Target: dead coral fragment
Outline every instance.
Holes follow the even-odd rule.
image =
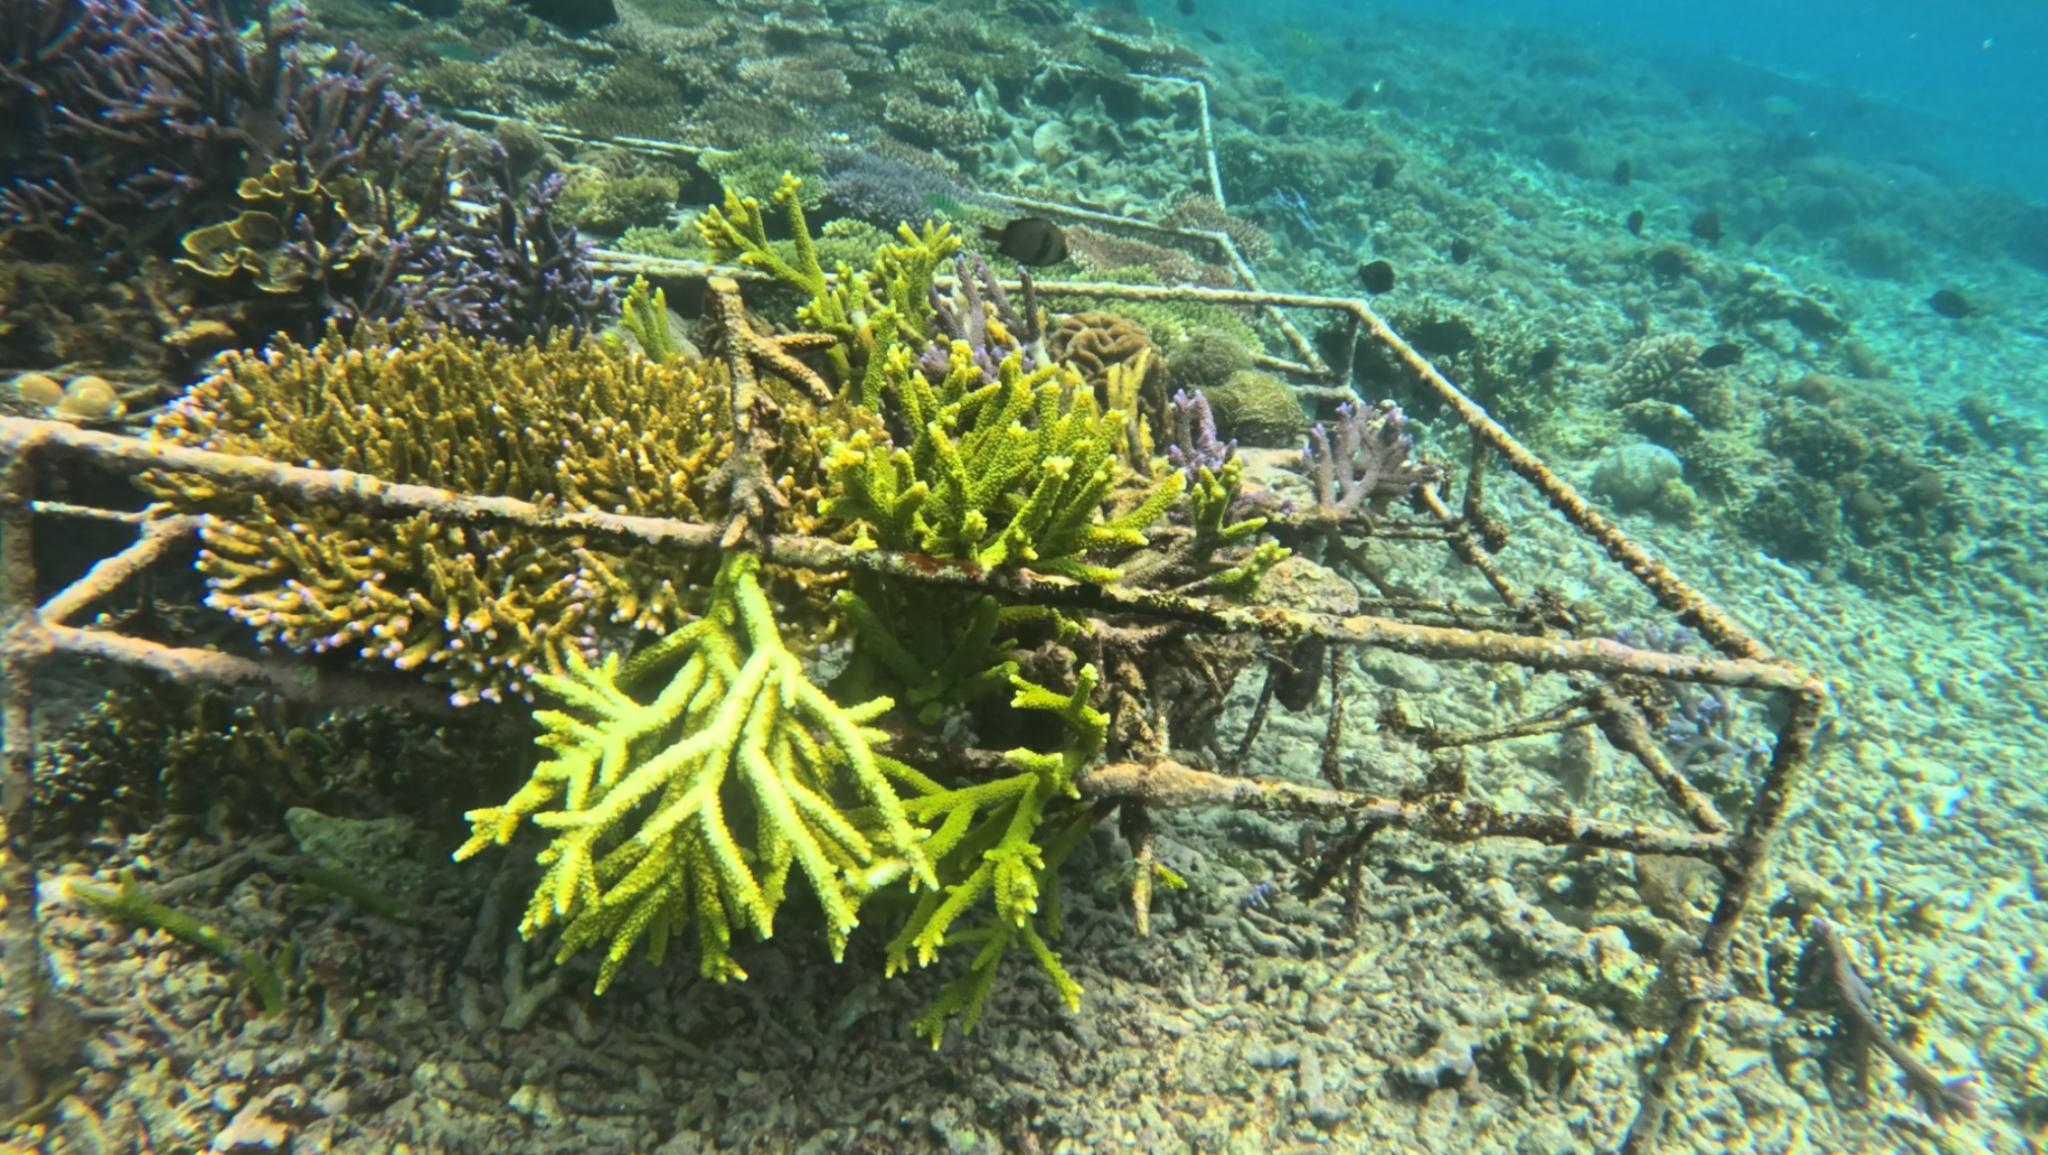
[[[700,483],[727,451],[722,388],[686,361],[657,364],[562,335],[543,347],[451,338],[386,346],[366,326],[353,345],[334,335],[313,350],[289,344],[266,355],[235,354],[158,420],[151,436],[173,443],[483,495],[658,517],[704,519]],[[394,520],[233,494],[196,477],[151,474],[143,484],[182,509],[212,511],[200,564],[212,587],[209,601],[294,650],[355,652],[452,684],[457,702],[526,691],[534,671],[558,668],[567,648],[594,654],[639,630],[666,631],[685,620],[672,567],[645,547],[594,546],[579,535],[538,533],[510,526],[442,525],[426,514]]]

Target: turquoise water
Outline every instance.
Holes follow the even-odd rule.
[[[0,28],[0,451],[36,478],[0,492],[10,682],[0,1020],[0,1149],[45,1152],[1427,1152],[2039,1152],[2048,1141],[2048,319],[2048,13],[2026,4],[1168,3],[660,0],[229,6],[10,0]]]

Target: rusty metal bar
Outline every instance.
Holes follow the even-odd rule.
[[[1490,837],[1519,837],[1554,845],[1576,845],[1634,853],[1688,856],[1719,862],[1730,853],[1737,839],[1726,833],[1693,832],[1565,815],[1500,810],[1480,800],[1462,796],[1436,795],[1413,801],[1295,783],[1228,776],[1195,769],[1169,759],[1148,763],[1126,762],[1103,764],[1083,772],[1075,783],[1085,796],[1100,800],[1127,800],[1170,809],[1217,807],[1328,818],[1351,818],[1364,825],[1405,829],[1440,841],[1461,842]]]
[[[0,464],[0,897],[6,901],[5,915],[0,917],[0,1041],[14,1039],[28,1027],[44,978],[38,915],[38,900],[32,838],[33,765],[32,670],[35,654],[25,635],[34,628],[36,584],[32,530],[35,463],[27,452],[14,452]]]

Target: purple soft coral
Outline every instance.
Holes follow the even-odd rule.
[[[1173,433],[1167,451],[1168,460],[1183,472],[1190,484],[1197,480],[1200,469],[1205,467],[1216,473],[1236,455],[1237,443],[1234,438],[1227,443],[1218,442],[1210,406],[1203,393],[1177,390],[1170,402]]]
[[[1323,425],[1313,427],[1302,461],[1313,483],[1319,509],[1346,518],[1391,499],[1408,495],[1417,484],[1435,481],[1442,476],[1441,467],[1412,461],[1413,439],[1406,431],[1407,419],[1395,403],[1386,400],[1373,410],[1347,404],[1338,406],[1335,449]]]

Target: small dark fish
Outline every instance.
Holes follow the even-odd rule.
[[[1973,315],[1976,310],[1960,292],[1944,288],[1933,294],[1929,299],[1928,303],[1933,310],[1942,316],[1954,319],[1962,319]]]
[[[1697,359],[1699,365],[1709,369],[1717,369],[1731,366],[1741,363],[1745,354],[1743,347],[1735,343],[1723,342],[1708,347],[1701,352]]]
[[[1383,158],[1374,165],[1370,180],[1371,186],[1376,190],[1384,190],[1390,186],[1398,170],[1396,163],[1390,159]]]
[[[1626,228],[1634,236],[1641,237],[1646,218],[1644,211],[1637,209],[1630,212],[1625,221]]]
[[[1718,242],[1725,236],[1718,214],[1712,211],[1699,213],[1690,224],[1690,232],[1693,237],[1706,241],[1718,247]]]
[[[1675,280],[1686,272],[1686,265],[1683,255],[1674,248],[1663,248],[1652,254],[1649,260],[1649,266],[1654,276],[1663,281]]]
[[[1618,186],[1626,186],[1631,183],[1632,175],[1632,165],[1628,159],[1623,159],[1616,164],[1612,175],[1613,183]]]
[[[1226,43],[1226,39],[1224,36],[1210,28],[1204,27],[1199,30],[1203,36],[1213,43],[1220,44]]]
[[[1563,350],[1561,346],[1553,343],[1544,345],[1531,356],[1529,371],[1532,376],[1540,376],[1554,369],[1561,359]]]
[[[1352,52],[1356,50],[1356,41],[1354,37],[1346,36],[1342,42],[1342,47],[1345,52]]]
[[[1302,711],[1314,703],[1318,695],[1324,671],[1329,664],[1326,659],[1329,642],[1319,636],[1311,635],[1296,644],[1286,663],[1293,668],[1275,678],[1275,697],[1291,712]]]
[[[1178,12],[1184,16],[1192,16],[1196,11],[1196,5],[1195,0],[1178,0],[1176,7]]]
[[[1751,232],[1747,238],[1747,245],[1754,246],[1759,244],[1768,231],[1764,228],[1760,227]]]
[[[1365,88],[1359,88],[1352,91],[1345,99],[1340,106],[1343,111],[1351,112],[1360,110],[1365,104],[1368,92]]]
[[[1062,230],[1050,221],[1035,217],[1026,217],[1011,221],[1000,229],[983,225],[981,231],[985,239],[998,242],[997,252],[1027,266],[1040,267],[1058,264],[1067,258],[1067,243]]]
[[[1274,113],[1263,123],[1261,131],[1268,136],[1283,136],[1288,133],[1291,125],[1289,114],[1285,109]]]
[[[1474,254],[1476,246],[1468,239],[1461,237],[1454,239],[1449,248],[1449,258],[1455,264],[1464,265]]]
[[[1469,324],[1459,319],[1453,318],[1427,322],[1417,327],[1410,336],[1411,344],[1422,352],[1440,355],[1455,355],[1470,349],[1476,344],[1477,336]]]
[[[1361,283],[1369,294],[1378,295],[1389,291],[1393,288],[1396,277],[1394,268],[1390,263],[1382,258],[1360,266],[1358,271]]]

